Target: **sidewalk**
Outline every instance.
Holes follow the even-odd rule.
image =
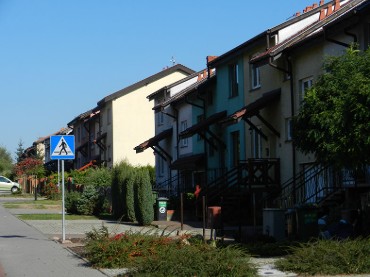
[[[68,249],[79,245],[72,243],[67,243],[68,240],[73,241],[77,238],[81,238],[85,236],[86,232],[106,226],[110,233],[118,233],[125,232],[129,230],[146,232],[150,231],[173,235],[181,231],[181,223],[177,221],[154,221],[152,227],[141,227],[131,223],[117,223],[116,221],[100,220],[66,220],[65,232],[66,240],[63,244],[59,243],[62,237],[62,224],[61,220],[33,220],[21,221],[14,216],[18,214],[49,213],[56,213],[56,210],[12,209],[5,210],[0,203],[0,217],[2,221],[0,228],[0,277],[2,272],[1,264],[7,277],[18,276],[67,276],[71,277],[88,276],[106,276],[113,277],[126,272],[123,270],[97,270],[90,268],[86,262],[75,255]],[[278,271],[273,268],[274,259],[252,259],[259,266],[259,276],[283,277],[292,276],[297,276],[294,274],[288,274]],[[202,222],[188,222],[182,226],[184,232],[203,235]],[[210,239],[210,229],[205,229],[206,238]]]
[[[23,276],[38,277],[47,277],[51,276],[64,277],[82,277],[89,276],[94,277],[107,276],[99,271],[90,267],[85,261],[79,258],[62,246],[62,245],[51,240],[46,236],[17,218],[0,205],[0,216],[1,220],[0,229],[0,272],[2,276],[13,277]]]

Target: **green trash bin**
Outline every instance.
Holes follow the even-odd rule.
[[[159,197],[158,199],[157,197],[157,214],[157,220],[160,221],[167,221],[167,208],[168,198],[163,197]]]
[[[297,238],[304,241],[308,240],[313,237],[317,237],[319,233],[318,222],[318,211],[316,207],[300,207],[296,209],[297,233]]]

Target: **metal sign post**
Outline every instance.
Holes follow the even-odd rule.
[[[67,135],[63,136],[50,136],[50,148],[51,154],[50,156],[52,160],[58,160],[58,185],[59,183],[59,160],[61,160],[62,190],[62,242],[66,241],[65,240],[65,185],[64,170],[65,172],[64,164],[64,160],[74,159],[75,153],[74,136]]]
[[[62,173],[62,241],[65,241],[65,194],[64,189],[65,191],[64,178],[64,160],[61,161]]]

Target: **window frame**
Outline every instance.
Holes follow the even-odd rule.
[[[304,101],[304,98],[307,90],[309,90],[313,85],[313,76],[308,77],[304,78],[299,81],[299,103],[301,106]],[[308,84],[306,87],[305,84]]]
[[[261,78],[260,67],[257,66],[253,64],[251,66],[251,86],[252,90],[255,89],[257,89],[261,87]]]
[[[180,128],[181,132],[186,130],[188,128],[187,125],[187,120],[182,120],[180,123]],[[180,141],[180,147],[183,148],[188,147],[188,138],[182,138]]]
[[[238,63],[234,63],[229,65],[229,98],[233,98],[238,96],[239,94],[239,67]]]

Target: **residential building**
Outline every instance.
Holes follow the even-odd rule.
[[[97,103],[97,108],[100,112],[100,128],[95,141],[102,150],[101,155],[101,159],[106,166],[110,167],[122,161],[126,160],[133,165],[155,165],[155,157],[152,152],[147,151],[140,155],[136,155],[134,149],[137,143],[155,135],[154,119],[154,115],[151,111],[151,107],[146,97],[159,89],[171,84],[186,77],[194,72],[194,71],[180,64],[177,64],[127,87],[105,97]]]
[[[201,193],[207,198],[207,205],[221,205],[223,209],[223,218],[232,219],[232,215],[241,224],[253,225],[253,230],[260,229],[263,223],[263,209],[267,207],[281,208],[285,209],[307,204],[324,205],[333,205],[358,210],[363,209],[369,194],[370,184],[369,174],[361,183],[345,171],[333,172],[330,167],[326,168],[316,165],[314,155],[305,155],[296,149],[292,139],[291,118],[298,114],[305,90],[311,86],[322,72],[321,67],[324,58],[329,55],[340,55],[352,43],[358,43],[363,50],[369,46],[370,0],[335,0],[327,3],[323,1],[306,8],[304,12],[275,27],[265,31],[208,63],[208,69],[216,68],[216,77],[208,76],[210,81],[193,99],[199,98],[197,103],[204,103],[203,109],[192,109],[192,124],[179,133],[179,139],[191,138],[193,153],[202,152],[204,156],[205,183]],[[205,143],[198,143],[198,136],[203,136]],[[205,98],[206,90],[208,101],[202,102]],[[196,118],[204,118],[197,123]]]

